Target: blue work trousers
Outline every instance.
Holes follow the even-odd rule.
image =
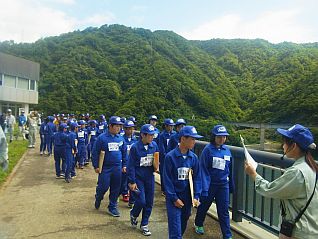
[[[85,161],[86,161],[86,157],[87,153],[86,146],[85,144],[78,144],[77,147],[78,147],[78,151],[77,156],[78,156],[79,166],[83,166]]]
[[[131,211],[131,215],[135,217],[138,217],[142,210],[142,215],[141,226],[143,226],[148,225],[149,221],[149,218],[151,214],[153,205],[154,197],[154,176],[150,177],[152,178],[146,178],[142,180],[136,178],[136,182],[137,186],[140,191],[138,194],[134,192],[132,192],[135,201],[133,209]]]
[[[161,191],[164,192],[165,192],[164,182],[163,179],[164,163],[164,157],[160,157],[159,169],[160,173],[160,177]]]
[[[200,198],[201,204],[199,205],[195,219],[195,225],[198,226],[203,226],[203,225],[207,212],[211,205],[214,200],[215,200],[217,209],[217,211],[219,222],[223,236],[224,239],[231,238],[232,236],[230,228],[230,220],[228,208],[229,206],[229,186],[230,185],[226,184],[221,185],[211,184],[209,190],[208,196],[206,197],[202,197]]]
[[[127,173],[122,173],[121,184],[120,194],[125,195],[129,194],[128,193],[128,186],[127,177]]]
[[[53,140],[53,135],[45,135],[45,137],[46,147],[49,155],[53,154],[52,153],[53,145],[54,138]]]
[[[76,175],[75,172],[75,161],[74,156],[72,152],[72,149],[70,148],[66,148],[66,161],[65,178],[66,178],[70,179],[71,177]]]
[[[191,215],[192,202],[191,197],[190,189],[188,189],[181,193],[178,193],[178,197],[184,204],[183,208],[179,208],[175,206],[171,199],[167,198],[166,199],[166,203],[168,218],[168,225],[169,239],[182,239],[182,235],[183,235],[186,229],[188,220]]]
[[[66,168],[65,159],[65,153],[66,147],[64,146],[54,146],[54,156],[55,164],[56,176],[60,176],[62,172],[64,175],[65,173],[65,166]],[[61,165],[62,163],[62,167],[61,169]]]
[[[99,174],[98,179],[95,197],[97,201],[99,201],[103,200],[105,194],[108,190],[110,187],[109,200],[109,204],[107,208],[112,209],[117,207],[117,200],[120,192],[122,167],[120,166],[109,166],[105,168],[104,167],[101,173]]]
[[[40,152],[44,152],[46,149],[46,145],[45,138],[46,140],[46,135],[42,134],[40,134]]]

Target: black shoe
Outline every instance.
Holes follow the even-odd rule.
[[[96,199],[95,200],[95,209],[97,209],[97,211],[100,207],[101,201]]]

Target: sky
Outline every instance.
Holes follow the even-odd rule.
[[[61,34],[78,30],[83,30],[88,27],[99,27],[106,24],[120,24],[131,27],[143,28],[153,30],[171,30],[189,40],[207,40],[216,38],[229,39],[241,38],[246,39],[254,39],[259,38],[267,40],[272,43],[288,42],[301,43],[318,42],[318,0],[313,0],[0,0],[0,41],[13,40],[17,43],[24,42],[34,42],[39,39],[51,36],[57,36]]]

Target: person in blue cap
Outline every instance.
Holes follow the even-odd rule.
[[[75,160],[74,156],[77,152],[76,139],[77,141],[77,135],[76,133],[78,128],[78,124],[76,122],[72,122],[71,124],[70,122],[70,130],[68,133],[68,135],[66,143],[66,151],[65,155],[66,159],[65,180],[68,184],[69,183],[71,182],[71,178],[76,176],[75,167]]]
[[[109,120],[109,128],[107,132],[100,135],[95,142],[94,147],[92,153],[92,162],[96,173],[99,173],[98,178],[95,197],[95,208],[99,209],[101,203],[107,190],[110,188],[109,201],[108,210],[109,214],[115,217],[119,217],[120,214],[117,208],[117,200],[119,196],[120,192],[121,182],[121,173],[126,171],[126,145],[123,137],[119,135],[122,123],[119,116],[112,116]],[[101,151],[105,152],[102,169],[99,168],[99,159]]]
[[[156,127],[158,120],[158,119],[156,115],[153,115],[149,116],[149,118],[148,123],[154,126],[155,128],[156,133],[154,135],[154,139],[153,139],[158,145],[159,143],[159,138],[160,130],[157,128]]]
[[[173,128],[175,124],[173,120],[169,118],[166,118],[164,121],[164,130],[160,133],[159,138],[159,145],[158,143],[160,153],[159,156],[159,162],[160,160],[159,168],[160,174],[162,196],[163,195],[165,194],[165,189],[162,174],[164,165],[164,161],[167,151],[167,147],[171,137],[175,134],[175,131],[173,131]]]
[[[98,129],[96,137],[97,135],[97,137],[101,134],[107,132],[108,124],[107,124],[105,116],[102,113],[99,117],[97,127]]]
[[[141,212],[142,216],[140,227],[142,234],[149,237],[151,233],[148,227],[149,222],[149,218],[151,214],[153,205],[155,180],[154,179],[154,168],[153,164],[154,158],[154,154],[159,151],[157,144],[153,140],[154,134],[156,133],[155,128],[150,124],[146,124],[141,127],[140,133],[141,137],[137,142],[131,146],[128,163],[127,169],[128,181],[130,189],[135,198],[135,203],[130,213],[131,224],[133,227],[137,227],[138,223],[137,219]]]
[[[46,135],[45,141],[46,143],[48,154],[48,156],[50,156],[52,155],[53,143],[54,139],[54,135],[56,132],[57,131],[56,126],[54,123],[55,118],[52,116],[48,116],[48,119],[47,128],[45,129]]]
[[[65,162],[66,156],[65,158],[66,149],[67,135],[66,133],[67,129],[67,125],[63,123],[59,125],[58,132],[54,134],[53,139],[54,137],[54,157],[55,163],[56,177],[57,179],[66,177],[65,176],[65,169],[66,165]],[[61,164],[62,162],[62,166],[61,168]]]
[[[186,229],[188,220],[191,214],[192,204],[196,206],[199,204],[199,199],[202,189],[199,162],[197,155],[191,151],[195,144],[195,140],[204,137],[197,133],[195,127],[191,126],[184,126],[180,131],[179,146],[169,152],[166,156],[163,171],[163,179],[165,186],[167,214],[168,214],[168,223],[169,239],[181,239]],[[190,172],[191,173],[193,185],[193,197],[192,199],[189,177]]]
[[[126,120],[124,124],[124,130],[125,134],[123,136],[124,139],[126,144],[127,150],[127,158],[128,158],[130,151],[131,146],[136,142],[137,142],[137,139],[135,135],[134,134],[134,130],[135,126],[134,122],[130,120]],[[124,202],[129,202],[127,206],[131,208],[134,203],[134,198],[129,196],[128,191],[127,173],[123,171],[122,176],[121,189],[121,193]]]
[[[97,137],[97,133],[98,129],[96,126],[97,126],[97,121],[95,120],[90,120],[89,122],[89,126],[87,128],[88,139],[87,150],[87,159],[84,164],[87,165],[91,160],[91,153],[93,146],[93,145],[96,141]]]
[[[216,125],[211,132],[210,144],[206,145],[201,154],[200,159],[200,164],[202,175],[202,194],[200,199],[201,203],[198,208],[195,219],[195,230],[197,234],[204,234],[204,230],[203,225],[207,212],[214,200],[216,203],[218,218],[222,233],[224,239],[232,238],[232,234],[230,228],[230,219],[228,209],[230,201],[230,194],[233,190],[234,185],[232,173],[232,156],[228,146],[224,145],[229,135],[226,128],[222,125]]]
[[[43,155],[45,152],[46,148],[46,144],[45,139],[47,138],[46,133],[47,135],[47,131],[46,128],[48,127],[47,124],[47,119],[44,119],[41,124],[40,127],[39,133],[40,135],[40,155]]]
[[[255,182],[255,191],[265,197],[275,198],[281,200],[281,213],[283,221],[293,222],[295,225],[291,231],[291,236],[287,235],[285,230],[280,230],[279,238],[302,238],[311,239],[318,238],[318,206],[318,193],[316,185],[317,181],[318,166],[311,153],[316,149],[313,136],[309,129],[299,124],[296,124],[287,130],[278,128],[277,131],[283,138],[283,160],[285,156],[295,161],[291,167],[287,168],[283,175],[271,182],[269,182],[257,173],[253,166],[246,162],[245,165],[245,171]],[[308,206],[298,220],[295,220],[298,215],[305,207],[308,202],[309,202]],[[312,196],[311,202],[309,201]]]
[[[167,147],[167,152],[169,152],[178,146],[179,142],[179,133],[182,128],[186,125],[186,121],[183,119],[181,118],[177,120],[175,124],[176,132],[175,134],[171,136]]]
[[[88,136],[86,128],[86,124],[85,120],[80,120],[78,123],[79,127],[80,127],[77,132],[77,141],[78,139],[77,148],[78,151],[77,156],[79,170],[84,168],[84,164],[86,160],[87,154],[87,148]]]

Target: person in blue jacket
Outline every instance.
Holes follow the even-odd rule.
[[[84,164],[86,160],[88,136],[86,128],[86,124],[85,120],[80,120],[79,123],[78,122],[80,128],[78,129],[77,134],[77,141],[78,139],[77,148],[78,152],[77,153],[77,158],[79,170],[84,168]]]
[[[22,135],[23,139],[25,140],[26,138],[25,133],[25,129],[27,121],[27,117],[25,115],[25,111],[23,110],[22,109],[21,114],[18,118],[18,123],[19,131],[16,136],[16,141],[18,138],[22,133]]]
[[[160,133],[159,138],[159,145],[158,143],[160,153],[159,156],[159,160],[160,162],[159,167],[161,183],[161,187],[162,195],[166,194],[165,193],[165,189],[162,175],[164,166],[164,161],[167,151],[167,147],[170,140],[170,137],[175,134],[175,131],[173,131],[173,128],[175,124],[173,120],[169,118],[166,118],[164,121],[164,130]]]
[[[97,126],[98,130],[97,131],[97,136],[96,134],[97,138],[100,134],[107,132],[108,125],[106,121],[105,117],[102,113],[99,117]]]
[[[171,136],[167,147],[167,153],[169,152],[178,146],[179,142],[179,133],[182,128],[186,125],[186,121],[183,119],[181,118],[177,120],[175,124],[176,132],[175,134]]]
[[[195,146],[195,140],[203,137],[197,133],[195,127],[191,126],[184,126],[180,131],[179,146],[172,150],[166,155],[163,174],[163,180],[165,184],[167,215],[168,213],[168,223],[169,239],[181,239],[186,229],[188,220],[191,214],[192,204],[196,206],[199,204],[199,198],[202,190],[201,177],[198,156],[190,150]],[[189,174],[192,174],[193,192],[191,193],[189,178]]]
[[[153,140],[154,134],[156,133],[155,129],[151,124],[146,124],[142,126],[140,131],[141,135],[140,139],[136,143],[131,146],[128,163],[127,169],[128,181],[130,189],[135,198],[135,203],[130,213],[131,224],[133,227],[137,227],[138,223],[137,219],[141,212],[142,213],[142,217],[140,225],[141,230],[143,235],[147,236],[152,235],[148,227],[149,222],[149,218],[151,214],[153,205],[154,195],[154,165],[153,167],[154,154],[159,151],[157,144]]]
[[[125,134],[123,136],[124,139],[126,144],[127,150],[127,158],[128,158],[130,151],[131,146],[136,142],[137,142],[137,139],[135,135],[134,134],[134,129],[135,125],[133,121],[129,120],[126,120],[124,124],[124,130]],[[132,206],[134,203],[133,195],[132,197],[129,197],[128,190],[127,173],[125,172],[122,173],[121,190],[120,194],[121,193],[124,202],[129,202],[128,205],[128,207],[132,207]]]
[[[94,147],[92,153],[92,162],[96,173],[99,173],[98,178],[95,197],[95,208],[99,209],[101,203],[107,190],[110,188],[109,201],[108,210],[109,214],[115,217],[119,217],[120,214],[117,208],[117,200],[119,196],[120,192],[121,182],[121,175],[122,171],[126,173],[126,146],[123,137],[119,135],[119,133],[122,123],[119,116],[112,116],[109,120],[109,128],[107,132],[100,135],[95,142]],[[100,173],[99,164],[99,158],[102,150],[105,152],[102,168]]]
[[[91,160],[91,153],[93,146],[93,145],[96,141],[97,137],[97,134],[98,128],[96,127],[98,123],[97,122],[96,120],[90,120],[89,125],[87,128],[88,139],[87,150],[87,160],[85,161],[85,165],[89,164],[89,163]]]
[[[76,122],[72,122],[70,125],[70,130],[68,133],[68,135],[66,143],[66,151],[65,155],[66,159],[65,180],[68,184],[69,183],[71,182],[71,178],[75,176],[76,175],[75,170],[75,160],[74,156],[77,152],[76,142],[77,138],[76,132],[78,127],[78,125]]]
[[[46,149],[46,144],[45,140],[47,137],[46,138],[47,130],[47,119],[44,119],[40,126],[39,135],[40,133],[40,155],[43,155]]]
[[[156,115],[151,115],[149,118],[148,123],[154,126],[155,128],[156,133],[154,135],[154,139],[153,139],[157,144],[158,146],[159,142],[159,138],[160,130],[157,128],[156,127],[158,120],[158,119]]]
[[[46,130],[45,130],[47,134],[46,135],[45,141],[46,143],[48,154],[48,156],[51,156],[52,154],[53,145],[54,139],[54,135],[56,132],[57,131],[56,126],[54,123],[55,118],[52,116],[48,116],[48,121]]]
[[[202,175],[202,188],[201,203],[197,210],[197,213],[195,219],[195,231],[199,234],[204,234],[203,224],[208,210],[214,200],[215,200],[216,204],[219,222],[224,239],[233,238],[230,229],[230,219],[228,210],[230,199],[229,193],[233,191],[232,160],[232,156],[228,146],[225,145],[226,140],[229,135],[226,128],[222,125],[216,125],[212,130],[210,144],[206,145],[201,154],[200,159],[200,164]]]
[[[54,134],[53,139],[54,137],[54,158],[55,162],[56,178],[64,178],[65,176],[65,166],[66,168],[65,162],[66,156],[65,158],[66,147],[67,135],[66,133],[67,129],[67,125],[63,123],[59,125],[58,132]],[[61,166],[61,161],[62,163],[62,169]]]

